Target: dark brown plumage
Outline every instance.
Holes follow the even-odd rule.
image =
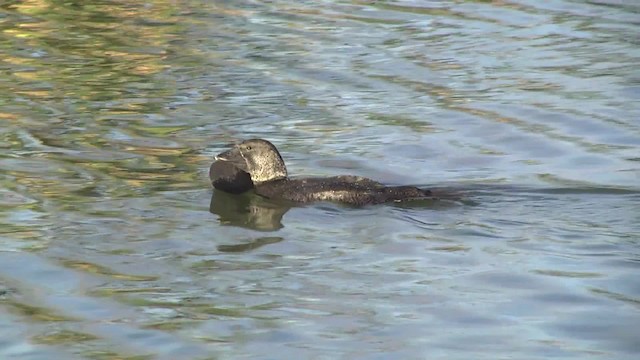
[[[239,194],[247,191],[253,188],[253,183],[249,174],[239,169],[230,162],[226,161],[216,161],[210,166],[209,173],[210,179],[214,188],[221,190],[228,193]]]
[[[371,179],[349,175],[321,178],[290,179],[281,156],[273,144],[263,139],[251,139],[236,145],[231,149],[216,156],[216,162],[212,165],[210,175],[214,187],[229,192],[225,188],[237,191],[243,189],[249,190],[245,173],[249,175],[257,194],[270,199],[282,199],[302,203],[317,201],[331,201],[359,206],[364,205],[432,198],[432,192],[411,186],[394,186],[388,187]],[[224,176],[211,177],[215,166],[224,170]]]

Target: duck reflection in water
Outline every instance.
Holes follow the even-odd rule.
[[[239,169],[229,162],[223,161],[216,161],[211,165],[210,176],[214,189],[210,204],[210,212],[219,216],[220,224],[243,227],[261,231],[274,231],[282,228],[282,216],[292,207],[286,204],[261,197],[249,192],[254,187],[249,174]]]
[[[282,222],[282,217],[291,207],[270,201],[251,193],[236,195],[231,194],[218,190],[214,190],[211,198],[210,207],[210,212],[219,216],[219,220],[221,224],[243,227],[261,231],[274,231],[283,227]]]

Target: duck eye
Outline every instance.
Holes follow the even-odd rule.
[[[252,149],[251,146],[246,146],[246,150],[251,150]]]

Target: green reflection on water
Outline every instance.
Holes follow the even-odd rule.
[[[85,4],[51,0],[36,2],[13,2],[4,6],[9,16],[8,21],[3,22],[1,30],[5,41],[2,47],[4,54],[2,60],[13,66],[12,78],[17,82],[9,84],[15,92],[33,100],[52,99],[62,95],[75,101],[101,101],[119,98],[128,91],[122,85],[143,80],[165,68],[161,62],[167,51],[167,44],[179,30],[179,25],[172,21],[173,6],[170,2],[155,1],[152,8],[116,2],[93,2]],[[160,21],[164,26],[139,26]],[[132,107],[150,105],[142,102]]]
[[[123,355],[119,353],[111,351],[99,350],[91,350],[81,354],[85,357],[89,359],[100,360],[144,360],[153,359],[157,357],[154,355]]]
[[[36,336],[31,339],[37,343],[46,344],[56,344],[75,343],[94,340],[99,339],[94,335],[67,330],[61,330],[43,335]]]
[[[158,322],[145,325],[144,328],[151,329],[166,331],[177,331],[199,325],[197,321],[177,321],[173,320],[175,321]]]
[[[90,273],[108,276],[112,278],[127,281],[153,281],[159,278],[155,276],[133,275],[120,273],[104,266],[99,265],[91,263],[84,261],[80,261],[69,259],[61,261],[62,265],[66,267],[85,272]]]
[[[0,24],[0,125],[0,143],[6,150],[12,161],[1,170],[7,177],[7,187],[39,200],[50,199],[62,209],[91,211],[82,205],[106,197],[131,197],[155,191],[200,187],[194,166],[200,167],[203,159],[186,146],[174,141],[187,126],[163,122],[166,103],[176,94],[176,83],[164,81],[161,76],[168,68],[167,57],[174,51],[172,41],[181,36],[184,28],[176,18],[176,4],[164,1],[152,1],[141,4],[107,1],[84,3],[51,1],[5,1],[0,7],[3,20]]]
[[[6,304],[17,313],[21,315],[34,321],[43,322],[57,322],[72,321],[77,320],[71,317],[64,315],[58,313],[53,310],[43,307],[35,306],[26,304],[22,302],[14,301],[7,301]]]

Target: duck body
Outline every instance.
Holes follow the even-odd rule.
[[[289,178],[284,162],[281,156],[273,144],[263,139],[251,139],[236,145],[231,149],[216,156],[216,161],[210,171],[213,186],[221,190],[229,192],[225,188],[237,191],[243,189],[249,190],[245,174],[249,175],[256,193],[261,196],[271,199],[280,199],[300,203],[305,203],[319,201],[328,201],[360,206],[364,205],[432,198],[432,191],[411,186],[386,186],[376,181],[367,178],[349,175],[319,178]],[[224,176],[212,177],[214,166],[218,162],[223,163],[215,166],[225,170]],[[238,184],[233,181],[240,180]]]
[[[429,197],[430,191],[408,186],[388,187],[369,179],[352,176],[337,176],[324,178],[283,179],[265,183],[255,186],[255,192],[259,195],[273,199],[279,198],[290,201],[304,203],[318,201],[330,201],[360,206],[364,205],[424,198]]]

